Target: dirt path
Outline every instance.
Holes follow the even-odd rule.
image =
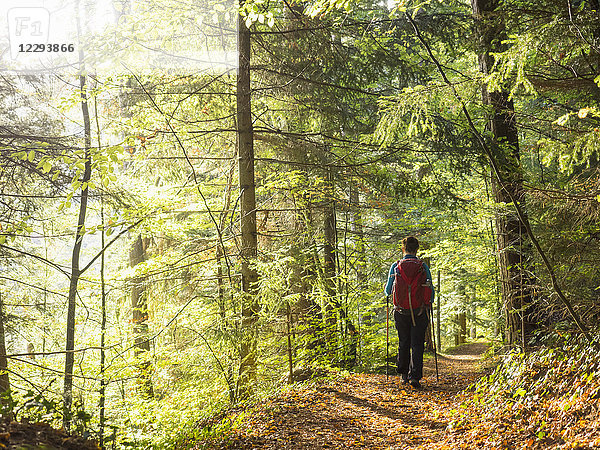
[[[229,442],[217,444],[211,448],[271,449],[369,448],[374,449],[399,449],[430,448],[444,439],[456,405],[457,394],[483,374],[478,360],[486,348],[485,344],[476,343],[463,346],[455,354],[438,357],[440,380],[436,381],[434,359],[426,361],[422,390],[415,390],[401,383],[400,377],[390,376],[388,382],[385,375],[363,374],[353,374],[345,379],[308,389],[292,392],[276,398],[263,405],[241,424]]]

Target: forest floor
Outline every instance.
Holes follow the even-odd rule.
[[[43,422],[30,423],[26,421],[22,422],[15,422],[3,418],[0,422],[0,449],[17,450],[39,449],[44,450],[99,450],[100,448],[96,441],[90,440],[74,435],[69,435],[63,430],[58,430]]]
[[[459,428],[452,432],[449,426],[456,415],[465,389],[487,371],[481,364],[481,356],[489,346],[483,343],[473,343],[461,346],[449,354],[438,356],[439,383],[436,379],[435,363],[433,358],[426,360],[421,390],[402,383],[401,377],[376,374],[351,374],[344,378],[316,383],[309,387],[292,390],[269,400],[256,407],[250,415],[240,416],[226,439],[202,443],[200,448],[239,449],[287,449],[366,448],[372,449],[467,448],[476,447],[461,441],[461,432]]]

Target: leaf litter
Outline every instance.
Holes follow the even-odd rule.
[[[460,393],[483,375],[478,356],[488,348],[486,344],[473,343],[461,347],[458,354],[438,357],[440,381],[436,380],[434,360],[427,360],[425,364],[425,376],[422,381],[423,389],[415,389],[403,383],[399,376],[357,373],[336,380],[324,380],[311,386],[300,387],[277,396],[256,406],[224,436],[197,443],[196,448],[234,449],[302,449],[353,448],[386,449],[420,449],[431,448],[433,443],[442,443],[449,432],[448,428],[455,414]]]

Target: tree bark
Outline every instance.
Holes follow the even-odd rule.
[[[5,324],[4,301],[0,292],[0,394],[3,408],[10,408],[10,382],[8,370],[5,336]],[[13,414],[12,409],[5,411],[4,419],[13,420]]]
[[[225,252],[226,250],[222,244],[221,240],[218,239],[216,253],[217,275],[219,307],[221,318],[224,322],[226,318],[226,307],[225,290],[223,266],[223,260],[226,255]],[[228,174],[224,205],[219,218],[219,224],[220,230],[224,230],[226,220],[229,214],[229,210],[231,206],[231,196],[233,184],[233,179],[235,171],[235,165],[232,164]],[[225,262],[226,266],[229,274],[229,265],[226,257]],[[237,145],[235,154],[237,155]]]
[[[437,326],[436,333],[436,347],[438,352],[442,352],[441,339],[441,298],[442,300],[441,291],[441,273],[438,269],[437,276],[437,283],[436,300],[435,298],[436,304],[436,322]]]
[[[530,258],[529,246],[526,242],[527,232],[523,223],[512,210],[497,213],[495,222],[499,260],[499,266],[503,303],[508,319],[506,330],[507,341],[512,347],[522,340],[521,345],[525,345],[535,327],[531,312],[532,299],[530,277],[525,266]],[[492,180],[492,187],[495,203],[502,205],[512,203],[513,198],[525,212],[525,193],[520,162],[519,142],[514,107],[507,90],[503,89],[497,92],[489,92],[484,84],[482,91],[483,104],[491,106],[491,115],[489,124],[503,185],[501,187],[494,176]],[[502,50],[502,42],[505,32],[501,17],[497,10],[498,4],[497,0],[472,0],[472,7],[479,39],[480,50],[479,59],[480,70],[485,76],[491,72],[494,61],[491,54]]]
[[[238,384],[238,395],[242,398],[250,397],[256,374],[256,361],[257,339],[256,321],[258,316],[258,308],[257,292],[258,274],[253,265],[257,255],[256,205],[255,190],[253,132],[251,109],[250,66],[251,52],[251,39],[250,32],[245,23],[245,19],[239,14],[238,19],[238,47],[239,61],[237,79],[237,136],[239,155],[240,211],[241,219],[241,259],[242,291],[241,324],[243,335],[240,346],[240,364]]]
[[[75,318],[78,283],[80,276],[80,253],[84,234],[88,197],[88,189],[87,185],[91,177],[91,128],[86,86],[86,77],[82,74],[79,78],[81,91],[81,105],[84,124],[84,144],[85,150],[83,175],[81,179],[82,187],[81,192],[79,213],[71,261],[71,272],[67,308],[66,350],[63,397],[64,401],[63,414],[63,425],[66,430],[70,429],[72,398],[75,336]]]
[[[335,202],[331,199],[325,210],[323,228],[324,241],[323,254],[323,279],[326,296],[326,320],[328,353],[331,360],[335,360],[337,356],[338,339],[337,338],[337,310],[336,306],[337,302],[336,293],[336,275],[337,271],[336,262],[336,251],[337,243]],[[332,181],[329,173],[328,177],[330,182]]]
[[[144,277],[139,276],[132,279],[131,296],[131,302],[134,340],[134,354],[137,361],[138,377],[138,386],[140,394],[151,399],[154,395],[151,377],[152,369],[152,365],[149,359],[150,343],[148,334],[149,330],[148,325],[148,304]],[[130,266],[133,268],[139,264],[146,260],[147,249],[149,245],[150,239],[138,235],[131,248],[129,256],[130,260]]]
[[[470,300],[470,316],[469,320],[470,324],[470,336],[473,340],[477,338],[477,297],[476,286],[473,286],[471,299]]]
[[[356,257],[355,255],[356,275],[360,288],[364,288],[363,284],[366,282],[365,266],[365,253],[364,236],[363,223],[359,200],[359,193],[355,186],[351,186],[350,191],[350,203],[353,209],[352,220],[352,229],[354,236]]]
[[[466,313],[462,312],[458,314],[459,333],[458,331],[458,345],[463,344],[466,342],[467,330],[467,326]]]
[[[106,328],[107,320],[106,301],[105,264],[105,254],[103,250],[101,258],[100,274],[101,292],[101,325],[100,348],[100,370],[99,415],[99,443],[101,448],[104,448],[105,417],[106,387],[108,383],[105,377],[105,366],[106,352],[105,348],[106,340]],[[104,199],[102,196],[101,201],[101,222],[102,226],[101,243],[103,249],[105,248],[104,209]]]
[[[467,331],[466,328],[466,310],[468,306],[468,302],[465,285],[464,284],[465,275],[466,273],[464,269],[459,269],[460,281],[457,289],[460,305],[455,317],[456,323],[455,345],[465,344],[466,340]]]
[[[361,357],[362,345],[362,335],[361,331],[362,314],[361,307],[362,291],[367,289],[367,277],[365,271],[366,266],[365,247],[363,224],[362,214],[360,208],[360,199],[358,190],[354,184],[350,188],[350,203],[353,209],[352,220],[352,230],[354,235],[355,249],[355,264],[356,276],[359,293],[357,300],[357,321],[358,327],[354,336],[356,343],[358,361]]]

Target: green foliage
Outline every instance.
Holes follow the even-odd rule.
[[[256,330],[258,362],[254,401],[285,385],[289,368],[339,367],[378,372],[386,365],[386,303],[382,292],[390,263],[401,257],[400,241],[411,233],[422,241],[420,255],[429,257],[435,282],[440,271],[444,348],[456,336],[456,314],[467,313],[481,335],[494,338],[504,327],[493,219],[511,213],[511,205],[491,201],[490,172],[459,104],[434,67],[402,12],[410,13],[487,141],[490,109],[480,103],[482,85],[492,92],[508,88],[516,107],[527,212],[568,293],[582,306],[596,312],[598,280],[598,133],[597,74],[588,74],[585,63],[595,64],[584,39],[571,31],[575,22],[585,34],[594,31],[590,12],[582,5],[570,20],[557,2],[504,2],[501,9],[509,37],[495,54],[493,72],[484,79],[479,72],[468,4],[461,2],[403,2],[391,10],[374,2],[316,1],[302,14],[280,2],[254,2],[242,6],[253,33],[252,80],[256,161],[259,293]],[[2,188],[22,196],[2,198],[0,243],[38,257],[25,260],[6,250],[1,292],[8,309],[8,352],[19,353],[29,342],[49,353],[63,349],[64,312],[61,303],[68,290],[68,275],[58,270],[68,266],[79,194],[87,189],[91,195],[82,262],[100,254],[100,235],[119,237],[105,252],[104,281],[107,294],[106,367],[99,373],[99,325],[102,321],[99,259],[86,273],[78,293],[77,344],[81,404],[73,418],[78,431],[98,430],[99,380],[107,381],[106,413],[121,448],[173,448],[226,435],[237,423],[217,420],[209,427],[197,423],[238,402],[239,353],[244,337],[239,274],[239,189],[236,176],[235,79],[231,74],[146,73],[97,79],[98,87],[89,90],[89,103],[98,106],[97,142],[90,151],[93,178],[86,184],[81,182],[86,156],[79,139],[39,139],[35,136],[65,134],[63,129],[30,113],[28,119],[47,128],[25,127],[11,139],[2,138]],[[587,375],[575,379],[576,384],[594,384],[596,370],[577,358],[553,370],[552,361],[564,361],[569,350],[554,350],[532,356],[513,354],[476,389],[477,406],[521,411],[553,398],[536,376],[553,383],[582,369]],[[59,420],[59,387],[39,398],[24,381],[13,379],[17,399],[7,404],[36,420]],[[541,270],[536,279],[543,339],[546,327],[566,320],[550,291],[551,283]],[[26,378],[41,387],[63,367],[58,359],[44,354],[31,366],[26,359],[12,362]],[[134,280],[140,280],[148,310],[144,333],[132,321],[131,298]],[[81,102],[81,91],[72,89],[47,101],[49,108],[71,118]],[[167,18],[155,31],[147,27],[159,9],[140,18],[140,29],[154,35],[173,25],[194,25],[184,13]],[[130,255],[132,238],[138,235],[148,243],[144,261],[132,266]],[[542,442],[551,434],[550,420],[541,413],[530,434]],[[336,260],[334,280],[328,278],[323,263],[325,244],[334,245]],[[325,242],[324,223],[333,207],[336,221],[335,242]],[[558,390],[572,399],[561,404],[565,411],[576,407],[576,398],[593,398],[590,390],[574,395],[565,387]],[[226,11],[217,2],[201,20],[219,19]],[[136,339],[150,341],[150,350],[136,356]],[[7,123],[19,119],[2,98]],[[155,397],[142,393],[141,384],[150,379]],[[114,36],[132,38],[133,28],[124,28]],[[538,364],[537,376],[524,368]],[[143,217],[138,227],[125,231]]]

